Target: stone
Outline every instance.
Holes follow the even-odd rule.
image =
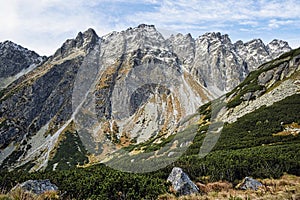
[[[167,180],[167,181],[171,182],[174,189],[179,195],[189,195],[194,193],[198,193],[199,191],[198,187],[191,181],[189,177],[182,169],[178,167],[174,167]]]
[[[263,186],[262,183],[261,183],[257,180],[249,177],[245,177],[241,183],[237,185],[238,190],[239,189],[246,190],[250,189],[251,190],[258,190],[259,187]]]
[[[19,188],[23,189],[25,191],[31,192],[38,195],[41,194],[42,194],[47,191],[58,191],[58,187],[54,184],[51,183],[50,180],[46,179],[47,180],[29,180],[15,186],[12,190]]]
[[[249,92],[245,94],[244,94],[242,98],[244,101],[248,101],[251,100],[252,96],[253,96],[253,92]]]
[[[274,76],[274,72],[273,70],[269,70],[269,71],[264,72],[259,75],[258,80],[259,85],[264,85],[270,81],[273,77]]]

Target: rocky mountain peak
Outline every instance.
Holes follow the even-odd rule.
[[[233,46],[229,37],[228,34],[223,35],[219,32],[208,32],[198,38],[197,40],[201,43],[206,46],[207,45],[209,50],[216,50],[217,47],[228,48],[232,48]]]
[[[208,32],[204,34],[203,33],[202,37],[213,38],[220,38],[221,37],[221,33],[219,32]]]
[[[221,39],[224,43],[228,43],[231,44],[231,41],[228,34],[223,34],[225,35],[221,35]]]
[[[89,29],[82,33],[83,32],[79,32],[75,40],[85,42],[89,42],[93,41],[98,38],[100,37],[96,34],[96,33],[94,29],[90,28]]]
[[[225,34],[223,35],[219,32],[208,32],[199,37],[201,38],[201,37],[209,39],[215,39],[225,41],[229,41],[227,40],[231,41],[228,35],[229,34]]]
[[[242,40],[239,40],[234,43],[235,48],[237,48],[245,44],[244,43]]]
[[[137,27],[133,28],[130,28],[124,31],[118,32],[113,32],[103,37],[105,43],[113,43],[123,50],[124,51],[124,47],[126,47],[126,51],[128,52],[132,52],[138,49],[152,49],[165,48],[165,40],[161,33],[157,31],[154,25],[150,25],[142,24]]]
[[[137,32],[142,33],[149,34],[160,35],[158,36],[163,37],[161,33],[157,31],[157,30],[154,25],[150,25],[142,24],[134,28],[128,29],[124,32],[127,33]]]
[[[234,44],[236,53],[245,61],[247,62],[247,70],[252,71],[256,69],[260,65],[274,58],[270,53],[268,48],[267,47],[261,39],[254,39],[250,41],[245,43],[238,41]],[[279,50],[278,48],[278,52],[282,52],[279,54],[281,54],[288,51],[285,49],[280,48]]]
[[[25,53],[27,57],[32,57],[36,58],[40,56],[39,55],[33,51],[29,50],[28,49],[21,46],[11,41],[7,40],[3,42],[0,42],[0,51],[1,55],[7,53],[7,51],[20,52],[21,52]]]
[[[70,54],[77,53],[86,53],[97,43],[100,38],[92,28],[89,28],[89,29],[82,33],[83,32],[79,32],[76,37],[75,39],[68,39],[55,53],[53,57],[57,59],[61,59],[60,58],[69,56]]]
[[[276,39],[272,40],[268,45],[271,46],[269,45],[273,45],[276,46],[274,45],[281,47],[282,48],[286,48],[291,49],[288,44],[288,42],[282,40]]]
[[[250,50],[253,51],[257,50],[264,51],[268,54],[266,46],[262,40],[260,39],[254,39],[250,41],[245,43],[244,46]]]
[[[31,65],[40,63],[44,58],[40,56],[36,53],[33,51],[28,50],[28,49],[14,43],[14,42],[10,41],[6,41],[2,43],[0,41],[0,88],[4,85],[6,85],[15,79],[11,76],[14,76],[24,70],[30,67]],[[8,77],[11,80],[7,80]]]
[[[15,48],[22,47],[18,45],[11,41],[7,40],[1,43],[0,41],[0,45],[1,49],[4,48],[8,48],[6,49],[14,47]]]
[[[194,59],[195,53],[195,42],[194,38],[192,38],[191,34],[188,34],[184,35],[180,33],[179,33],[175,35],[171,35],[171,36],[167,41],[168,48],[175,53],[176,53],[180,60],[182,60],[182,65],[183,63],[188,70],[188,65],[192,63]]]
[[[96,32],[93,28],[90,28],[86,30],[83,34],[85,35],[89,35],[93,36],[98,37],[97,33]]]
[[[139,34],[147,36],[148,35],[159,35],[159,37],[163,37],[161,33],[157,31],[157,30],[154,25],[141,24],[139,25],[138,26],[133,28],[131,27],[124,31],[119,32],[122,34],[129,35],[136,33],[140,33]],[[118,32],[113,32],[113,34],[118,34]]]
[[[273,58],[275,58],[279,56],[281,51],[285,51],[286,52],[291,50],[291,48],[288,44],[288,42],[282,40],[276,39],[272,40],[268,45],[267,43],[267,48],[270,54]]]

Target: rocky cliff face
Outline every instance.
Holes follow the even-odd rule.
[[[195,39],[188,35],[179,34],[166,39],[151,25],[141,25],[121,32],[114,32],[102,37],[97,36],[94,30],[90,29],[83,33],[79,33],[75,39],[69,39],[50,57],[43,63],[31,69],[11,84],[5,86],[1,92],[0,103],[0,143],[2,167],[16,167],[28,164],[30,170],[38,170],[46,167],[49,159],[53,158],[65,132],[71,130],[77,132],[86,147],[93,156],[89,160],[95,163],[106,158],[110,152],[132,144],[137,144],[158,136],[163,139],[185,128],[190,123],[185,123],[186,117],[196,112],[197,108],[204,103],[215,98],[226,91],[240,83],[250,71],[257,68],[258,64],[266,61],[288,50],[288,45],[281,41],[275,40],[266,46],[259,40],[253,42],[232,44],[228,36],[217,33],[208,33]]]
[[[240,40],[233,44],[227,34],[223,35],[219,33],[207,33],[195,39],[194,39],[189,35],[184,36],[180,34],[173,36],[168,40],[172,50],[178,55],[183,65],[193,76],[197,80],[209,88],[213,92],[220,94],[231,90],[245,78],[249,72],[255,70],[260,65],[277,57],[283,53],[291,50],[291,49],[286,42],[279,40],[274,40],[269,44],[265,45],[260,39],[255,39],[249,42],[244,43]]]
[[[20,46],[10,41],[5,41],[4,43],[0,42],[0,89],[5,87],[18,78],[23,75],[27,73],[33,69],[42,62],[45,58],[40,56],[34,52]]]

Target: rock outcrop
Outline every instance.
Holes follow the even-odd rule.
[[[54,184],[51,183],[50,180],[46,179],[47,180],[29,180],[20,184],[16,185],[12,190],[14,190],[18,188],[20,188],[25,191],[34,193],[35,194],[39,195],[45,193],[43,192],[52,191],[58,191],[58,187]]]
[[[188,176],[182,169],[178,167],[174,167],[167,180],[168,181],[172,183],[172,186],[175,191],[180,195],[189,195],[195,193],[199,193],[199,190],[197,186],[192,182]]]
[[[253,190],[258,190],[260,186],[261,187],[263,186],[262,183],[261,183],[258,181],[254,179],[249,177],[245,177],[241,183],[237,185],[236,189],[237,187],[237,189],[248,190],[248,189]]]

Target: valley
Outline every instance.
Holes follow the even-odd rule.
[[[219,181],[228,181],[234,186],[247,176],[259,179],[277,178],[297,179],[300,174],[299,130],[300,96],[300,50],[290,48],[286,42],[276,39],[265,45],[259,38],[246,42],[239,41],[232,43],[228,35],[219,33],[207,33],[193,39],[190,34],[179,34],[166,38],[152,25],[141,24],[137,27],[99,37],[93,28],[79,34],[73,39],[68,39],[51,57],[42,57],[11,42],[0,43],[1,90],[0,105],[0,188],[8,192],[15,184],[31,179],[48,179],[57,186],[66,199],[176,199],[170,188],[170,184],[166,181],[173,167],[181,167],[195,183],[207,184]],[[20,54],[19,62],[24,61],[18,70],[12,71],[9,57],[10,53]],[[299,194],[299,187],[293,192],[287,191],[289,198]],[[232,191],[227,193],[237,197],[246,195]],[[292,187],[294,183],[289,182],[287,187]],[[198,199],[197,195],[186,198]]]

